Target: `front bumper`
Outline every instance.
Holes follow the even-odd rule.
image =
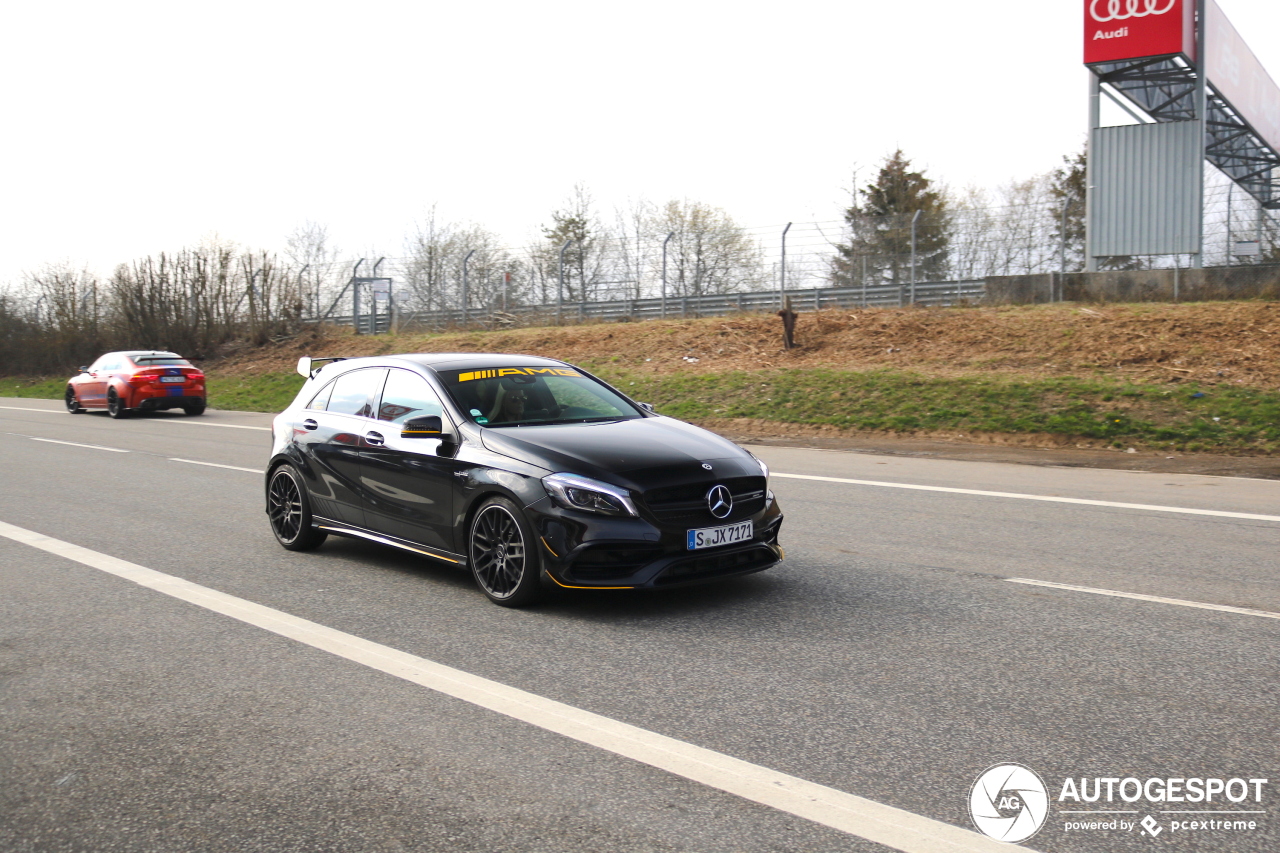
[[[754,523],[752,540],[708,549],[687,550],[687,527],[660,524],[646,518],[612,517],[562,509],[548,497],[526,508],[540,541],[544,571],[556,585],[569,588],[613,589],[672,588],[763,571],[779,563],[785,554],[777,542],[783,515],[775,499],[768,502],[764,509],[748,517]]]

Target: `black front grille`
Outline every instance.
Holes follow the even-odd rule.
[[[710,554],[685,559],[672,564],[655,580],[657,585],[683,582],[765,568],[776,562],[778,558],[772,550],[763,546],[758,546],[747,550],[726,553]]]
[[[685,526],[703,526],[724,523],[731,523],[751,516],[763,509],[765,498],[765,481],[763,477],[742,477],[723,480],[708,480],[700,483],[654,489],[644,493],[644,503],[657,520],[665,524]],[[726,486],[733,496],[733,508],[730,514],[723,518],[717,518],[711,514],[707,500],[707,493],[717,484]]]
[[[571,571],[575,578],[583,581],[596,580],[612,580],[628,577],[646,565],[662,556],[663,550],[657,547],[642,547],[607,545],[586,547],[574,560]]]

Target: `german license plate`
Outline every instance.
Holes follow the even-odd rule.
[[[181,383],[185,382],[185,376],[164,376],[159,379],[163,383]]]
[[[750,519],[736,524],[710,528],[692,529],[687,531],[687,550],[693,550],[715,547],[749,541],[753,536],[753,524]]]

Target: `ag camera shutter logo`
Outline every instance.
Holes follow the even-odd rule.
[[[969,795],[969,813],[976,827],[987,836],[1000,841],[1018,843],[1034,836],[1042,827],[1048,815],[1049,801],[1047,789],[1043,781],[1035,771],[1018,764],[1005,763],[995,765],[983,772],[974,782]]]

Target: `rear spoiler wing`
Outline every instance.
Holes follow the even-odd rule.
[[[297,364],[297,372],[301,375],[309,379],[314,378],[315,376],[323,366],[322,362],[334,362],[344,360],[348,357],[329,357],[321,358],[301,357]],[[317,366],[313,368],[313,364]]]

